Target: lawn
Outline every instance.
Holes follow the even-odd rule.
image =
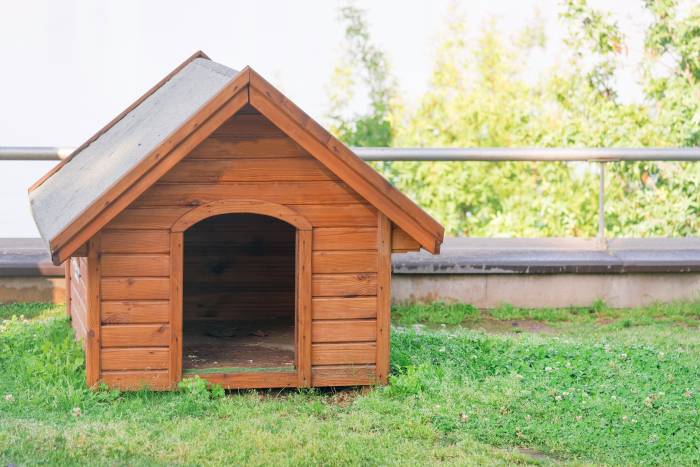
[[[586,309],[524,310],[505,305],[486,314],[469,306],[440,304],[396,308],[392,344],[392,377],[390,386],[369,389],[241,392],[224,394],[194,380],[176,393],[89,391],[84,384],[84,361],[61,307],[37,304],[0,306],[0,402],[0,464],[126,464],[135,465],[186,464],[313,465],[566,463],[575,464],[700,464],[700,303],[684,303],[631,310],[610,310],[601,302]]]

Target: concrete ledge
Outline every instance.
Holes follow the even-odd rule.
[[[668,239],[612,239],[604,250],[593,240],[569,239],[491,239],[447,238],[441,255],[433,256],[423,252],[393,255],[393,302],[420,302],[438,300],[470,303],[482,308],[492,308],[506,302],[521,307],[553,307],[588,306],[598,298],[615,307],[630,307],[677,300],[694,300],[700,298],[700,238]],[[41,239],[0,239],[0,302],[31,301],[62,302],[65,296],[64,269],[52,265]]]
[[[446,238],[440,255],[434,256],[424,252],[393,255],[393,273],[399,275],[408,274],[609,274],[648,273],[683,273],[700,272],[700,238],[650,239],[620,239],[610,240],[606,248],[601,248],[597,241],[584,239],[494,239],[472,238]]]
[[[64,277],[64,268],[61,266],[55,266],[51,261],[46,248],[42,240],[35,238],[5,238],[0,240],[0,277]]]

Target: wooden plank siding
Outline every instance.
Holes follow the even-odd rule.
[[[378,250],[378,211],[265,118],[254,112],[236,115],[201,143],[187,156],[111,221],[101,233],[101,354],[103,382],[127,389],[135,389],[147,384],[156,389],[167,389],[181,376],[181,369],[176,367],[182,343],[176,340],[181,330],[173,328],[172,305],[178,301],[188,303],[188,296],[175,289],[176,276],[173,267],[181,267],[183,257],[171,257],[172,226],[193,207],[224,199],[255,199],[284,205],[307,219],[312,226],[304,247],[312,249],[310,269],[305,280],[309,293],[310,323],[296,323],[308,329],[310,355],[305,356],[309,365],[299,376],[282,374],[275,380],[278,387],[373,384],[378,381],[376,371],[378,348],[377,338]],[[257,375],[223,375],[210,378],[228,387],[269,387]],[[229,275],[225,281],[236,282],[241,289],[236,301],[243,304],[248,299],[243,289],[257,277]],[[271,278],[288,272],[275,269],[278,260],[273,253],[264,260]],[[207,301],[206,288],[203,283],[199,299]],[[206,257],[188,259],[194,267]],[[194,254],[207,254],[204,248]]]
[[[67,282],[67,296],[70,297],[70,304],[69,309],[71,321],[71,325],[75,332],[76,339],[80,341],[84,348],[87,335],[87,284],[86,280],[87,268],[87,258],[83,257],[74,257],[69,260],[69,276]]]

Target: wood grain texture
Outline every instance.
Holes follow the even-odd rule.
[[[170,314],[169,318],[171,327],[171,332],[169,346],[170,350],[169,373],[170,384],[174,387],[182,378],[182,373],[183,363],[182,359],[183,349],[183,298],[184,276],[183,270],[184,260],[184,234],[181,232],[172,232],[170,236],[170,252],[171,258],[170,269]]]
[[[167,370],[136,371],[132,370],[130,371],[104,371],[101,376],[101,381],[111,388],[123,390],[138,390],[146,388],[152,390],[166,390],[171,389]]]
[[[71,258],[64,263],[65,290],[66,288],[65,299],[65,311],[68,317],[72,316],[71,315],[71,279],[72,275],[71,270]]]
[[[221,182],[214,184],[197,183],[177,184],[158,183],[137,200],[134,206],[138,207],[161,206],[195,206],[228,199],[252,199],[281,204],[314,204],[322,200],[326,204],[347,204],[364,202],[360,197],[341,182],[310,181],[308,182]]]
[[[219,199],[198,207],[193,208],[174,223],[171,230],[181,233],[195,224],[211,217],[226,214],[255,214],[272,217],[289,224],[301,230],[311,230],[312,226],[304,217],[284,205],[262,200],[249,198],[239,198],[235,199]],[[248,215],[244,219],[248,220],[250,224],[256,225],[266,221]],[[235,230],[238,225],[235,219],[230,219],[232,227],[223,230]],[[250,225],[246,229],[251,229]]]
[[[101,282],[102,294],[103,300],[158,300],[169,299],[169,288],[170,280],[166,278],[140,277],[130,277],[126,278],[118,277],[103,278]]]
[[[377,317],[376,322],[377,326],[376,339],[377,344],[376,367],[376,374],[378,381],[382,384],[387,384],[390,367],[390,338],[391,316],[391,263],[392,241],[392,222],[382,213],[378,213],[377,243],[378,247],[377,253]]]
[[[198,375],[202,378],[213,384],[219,384],[225,389],[245,389],[268,388],[288,388],[297,387],[297,374],[293,372],[242,372],[244,373],[221,374],[206,374]]]
[[[420,251],[420,244],[411,237],[404,231],[397,226],[393,226],[391,236],[392,251],[397,252],[401,252]]]
[[[107,224],[105,230],[126,230],[130,229],[147,230],[166,230],[170,228],[174,222],[188,211],[191,207],[155,207],[153,208],[128,208],[123,211]]]
[[[314,387],[372,385],[377,384],[375,365],[340,365],[338,366],[313,366],[312,371]]]
[[[351,251],[358,250],[372,250],[376,249],[376,228],[372,227],[328,227],[313,229],[314,251],[335,250]]]
[[[104,230],[102,233],[102,251],[104,254],[127,253],[131,254],[140,253],[152,254],[161,253],[168,253],[169,249],[169,234],[167,230]]]
[[[372,319],[364,319],[360,320],[314,320],[312,324],[312,337],[313,343],[342,342],[362,342],[375,341],[377,336],[376,331],[376,320]]]
[[[358,273],[354,274],[313,274],[313,297],[333,296],[340,297],[369,296],[375,296],[377,292],[377,277],[375,273]]]
[[[274,181],[329,181],[338,180],[338,177],[329,171],[313,158],[307,157],[303,158],[248,158],[244,159],[184,160],[163,177],[160,181],[171,183],[183,182],[190,183],[245,182]]]
[[[371,251],[317,251],[313,253],[313,271],[318,274],[323,273],[352,273],[373,272],[377,272],[377,253],[375,249]]]
[[[135,276],[150,277],[165,277],[169,276],[170,270],[170,257],[166,254],[146,254],[134,255],[104,254],[102,257],[102,277],[131,277]]]
[[[377,300],[375,296],[369,297],[355,297],[345,298],[331,297],[327,298],[315,297],[312,302],[313,316],[313,320],[349,319],[372,318],[376,318]]]
[[[301,214],[309,220],[314,227],[353,227],[376,226],[376,211],[371,205],[365,204],[331,205],[315,204],[317,205],[290,205],[290,207]]]
[[[131,348],[105,348],[101,350],[102,371],[148,370],[159,370],[168,369],[170,361],[170,353],[168,348],[164,347],[159,348],[139,347]]]
[[[83,275],[87,269],[87,262],[86,258],[71,258],[67,263],[69,266],[66,286],[67,292],[67,296],[70,296],[70,313],[71,325],[74,330],[76,339],[80,342],[85,350],[88,329],[87,328],[87,286]]]
[[[310,230],[298,230],[296,237],[296,327],[297,341],[296,345],[298,384],[301,387],[308,387],[312,385],[311,365],[312,325],[312,234]]]
[[[170,327],[166,324],[140,324],[136,325],[106,325],[102,326],[102,343],[104,348],[113,347],[168,347],[170,344]]]
[[[226,135],[219,135],[213,134],[194,149],[188,157],[189,160],[206,159],[218,159],[247,158],[276,158],[309,157],[308,153],[289,137],[258,137],[240,140],[233,139]]]
[[[100,353],[102,336],[100,320],[101,290],[101,267],[100,263],[101,245],[101,234],[98,233],[88,241],[87,273],[86,284],[87,282],[86,319],[87,338],[86,345],[86,382],[89,387],[94,387],[98,382],[101,373],[100,358]]]
[[[143,323],[155,324],[168,323],[170,319],[170,302],[166,300],[150,301],[146,301],[125,300],[123,301],[102,301],[102,324],[145,324]]]
[[[374,364],[376,357],[376,344],[373,342],[364,342],[354,343],[347,342],[343,343],[334,343],[314,344],[312,351],[312,361],[313,365],[343,365],[366,364]]]

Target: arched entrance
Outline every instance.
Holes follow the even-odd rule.
[[[184,232],[183,282],[183,370],[185,375],[207,372],[229,372],[258,370],[295,371],[295,245],[296,229],[291,225],[276,218],[255,214],[221,214],[198,222]]]
[[[194,208],[178,220],[171,229],[171,300],[173,312],[172,348],[174,363],[171,378],[174,383],[183,377],[195,375],[232,387],[308,386],[310,382],[310,297],[311,227],[307,220],[284,206],[253,200],[218,201]]]

